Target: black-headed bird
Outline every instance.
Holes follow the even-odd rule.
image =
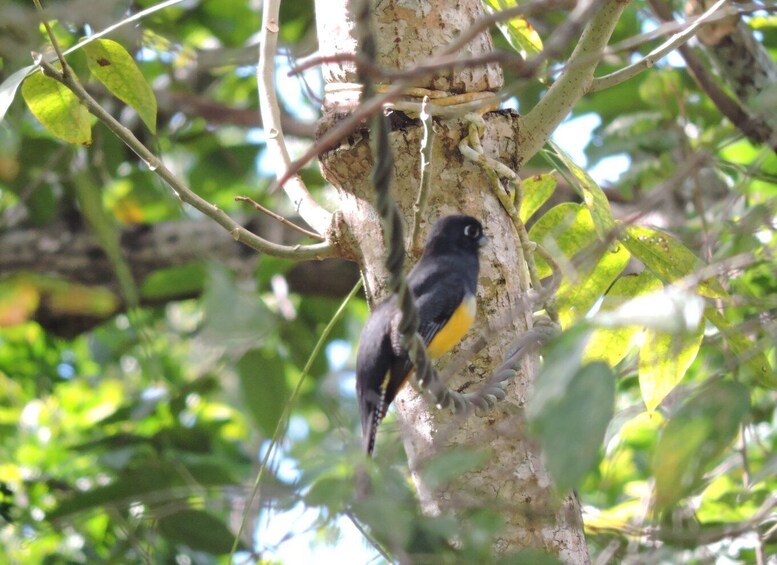
[[[434,224],[426,241],[422,256],[407,277],[407,284],[412,293],[419,316],[419,332],[431,358],[438,358],[459,343],[471,326],[476,314],[476,293],[479,270],[479,250],[488,240],[479,221],[473,217],[462,215],[452,215],[441,218]],[[414,372],[407,352],[402,346],[398,327],[401,316],[396,297],[392,295],[373,310],[362,332],[357,355],[357,378],[356,387],[362,426],[363,448],[368,455],[372,454],[378,426],[384,417],[390,404]]]

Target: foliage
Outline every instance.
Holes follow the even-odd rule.
[[[0,42],[0,234],[62,220],[93,232],[120,283],[115,289],[93,287],[36,273],[12,273],[0,280],[0,540],[10,561],[23,562],[227,562],[231,552],[269,562],[284,558],[286,543],[305,536],[297,527],[274,540],[270,523],[301,508],[312,516],[316,549],[336,542],[353,523],[378,552],[400,548],[444,562],[493,562],[492,542],[504,525],[497,508],[482,505],[452,516],[423,516],[391,424],[373,462],[361,460],[352,382],[353,351],[367,306],[352,299],[323,342],[326,353],[310,358],[340,299],[283,293],[284,263],[263,256],[250,274],[238,276],[225,265],[196,261],[153,273],[135,285],[119,246],[121,227],[181,221],[193,214],[60,83],[26,64],[16,48]],[[554,143],[530,163],[520,213],[532,239],[551,253],[563,277],[554,301],[564,333],[548,347],[526,415],[560,490],[576,489],[584,507],[590,552],[648,563],[702,560],[712,552],[744,563],[776,551],[773,514],[777,462],[775,346],[777,159],[772,149],[745,139],[678,65],[664,62],[628,81],[586,96],[573,108],[573,118],[592,114],[599,121],[585,150],[586,167]],[[233,197],[244,194],[280,212],[292,213],[289,203],[266,191],[270,176],[262,134],[233,117],[256,99],[254,38],[260,16],[244,2],[174,3],[143,18],[139,30],[128,25],[68,53],[69,67],[94,97],[141,140],[158,150],[198,194],[230,213],[241,212]],[[103,2],[99,12],[59,14],[53,31],[64,50],[121,16],[124,2]],[[280,39],[293,54],[302,55],[313,33],[312,2],[282,2]],[[480,466],[491,454],[486,445],[481,451],[445,453],[419,470],[431,485],[442,485]],[[521,16],[504,23],[496,42],[531,55],[539,53],[556,13],[532,25]],[[43,51],[50,39],[25,3],[0,8],[0,15],[30,50]],[[613,42],[639,35],[651,22],[642,3],[632,3],[616,27]],[[68,338],[38,316],[42,311],[75,320],[100,317],[101,325]],[[316,111],[301,85],[284,79],[287,109],[297,121]],[[540,80],[520,81],[506,70],[520,109],[533,107],[541,91]],[[593,168],[617,156],[628,158],[629,168],[610,184],[594,181]],[[773,58],[777,47],[775,15],[765,12],[752,21]],[[649,41],[603,60],[599,73],[608,73],[651,50]],[[317,170],[301,171],[316,197],[328,196]],[[546,555],[503,555],[504,562],[556,562]],[[366,475],[374,487],[365,499],[353,495]],[[536,254],[539,276],[550,277],[554,267]],[[234,535],[244,517],[258,517],[237,541]],[[486,0],[494,11],[516,2]],[[223,117],[212,124],[204,102]]]

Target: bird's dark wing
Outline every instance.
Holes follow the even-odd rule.
[[[396,314],[396,301],[392,298],[375,307],[362,332],[356,362],[356,389],[362,428],[363,447],[368,454],[372,454],[378,425],[384,417],[389,404],[393,397],[388,398],[389,383],[386,381],[395,358],[391,345],[390,334],[391,319]]]
[[[413,271],[407,280],[414,294],[416,307],[419,315],[419,334],[427,347],[441,329],[445,326],[468,292],[465,282],[458,273],[449,271],[441,274],[435,270],[423,271]],[[406,352],[402,351],[397,357],[392,366],[392,381],[400,381],[400,386],[393,392],[392,399],[404,383],[413,365]]]

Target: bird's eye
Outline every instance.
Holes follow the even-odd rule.
[[[476,239],[480,237],[480,229],[475,225],[470,224],[470,225],[465,226],[464,231],[465,236],[471,239]]]

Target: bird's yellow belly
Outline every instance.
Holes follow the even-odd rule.
[[[474,295],[468,295],[462,302],[445,325],[437,333],[427,347],[428,352],[432,358],[437,358],[447,352],[460,342],[467,332],[475,319],[476,313],[476,299]]]

